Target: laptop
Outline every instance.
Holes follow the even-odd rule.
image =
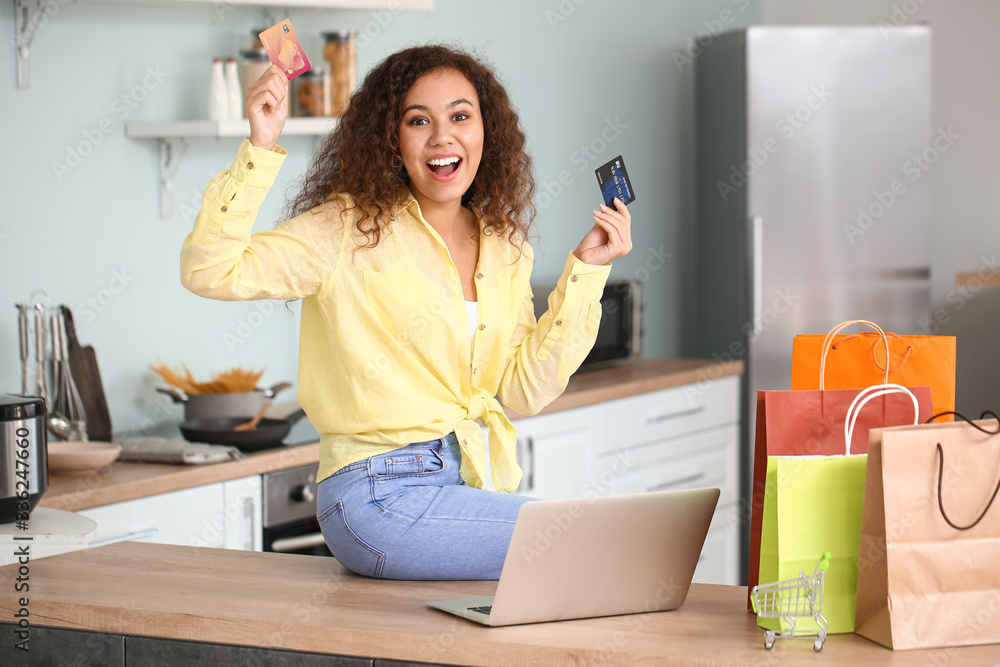
[[[678,609],[685,600],[721,491],[715,488],[601,497],[527,502],[520,508],[495,595],[491,596],[426,602],[430,606],[488,626],[500,626]]]

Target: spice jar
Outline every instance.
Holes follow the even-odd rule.
[[[331,77],[329,69],[323,66],[314,66],[309,70],[303,73],[294,80],[296,90],[292,109],[294,116],[305,117],[331,116]]]
[[[324,59],[329,63],[332,79],[332,86],[331,99],[333,115],[340,116],[345,111],[356,82],[357,66],[355,37],[357,32],[349,29],[322,33],[325,40]]]
[[[264,48],[241,51],[241,71],[239,76],[244,100],[246,99],[246,92],[250,84],[254,82],[264,74],[270,66],[270,61]],[[290,110],[290,102],[291,94],[285,97],[285,104],[286,112]]]

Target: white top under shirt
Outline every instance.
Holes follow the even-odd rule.
[[[470,329],[470,334],[474,341],[478,315],[478,305],[477,301],[471,301],[465,300]]]

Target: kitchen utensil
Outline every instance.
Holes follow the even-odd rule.
[[[267,410],[273,405],[273,401],[267,401],[250,421],[233,427],[235,431],[251,431],[255,430],[258,424]]]
[[[77,474],[96,471],[106,467],[114,462],[118,457],[121,451],[121,445],[115,443],[90,441],[57,441],[48,444],[48,459],[49,471],[54,474]]]
[[[45,402],[39,397],[10,394],[0,394],[0,453],[3,463],[0,467],[6,471],[0,478],[0,524],[8,523],[26,518],[45,492],[48,484],[48,469],[47,464]],[[17,507],[23,500],[19,495],[27,485],[28,510]]]
[[[64,440],[68,438],[71,424],[68,416],[67,405],[68,401],[65,383],[60,379],[63,368],[62,344],[60,334],[61,329],[57,323],[57,317],[54,312],[51,316],[53,337],[53,395],[48,405],[48,423],[50,432],[59,439]]]
[[[281,391],[292,386],[290,382],[279,382],[267,389],[257,389],[252,391],[216,394],[188,394],[176,388],[157,388],[156,391],[170,396],[174,402],[184,404],[185,421],[222,417],[238,417],[245,421],[255,414],[266,401],[273,398]]]
[[[30,391],[28,384],[28,367],[30,355],[29,328],[27,311],[29,307],[24,303],[19,303],[15,306],[18,310],[19,324],[19,346],[21,366],[21,393],[27,395]]]
[[[57,386],[52,413],[56,416],[64,416],[69,422],[69,429],[64,433],[56,433],[62,439],[74,441],[88,440],[86,428],[86,412],[70,368],[66,329],[61,306],[52,313],[53,351],[56,370],[55,374]]]
[[[294,424],[306,415],[301,409],[282,419],[270,418],[262,418],[254,431],[234,431],[235,426],[245,422],[245,418],[235,417],[201,419],[186,421],[179,425],[181,432],[185,439],[191,442],[198,442],[236,446],[243,451],[255,451],[279,446]]]
[[[64,305],[60,307],[65,328],[69,367],[83,405],[88,439],[98,441],[110,441],[112,437],[112,425],[95,350],[91,345],[82,346],[77,337],[73,316],[70,308]]]
[[[37,375],[36,380],[37,389],[36,394],[47,402],[50,398],[47,385],[46,355],[47,345],[45,314],[45,307],[39,303],[35,303],[35,312],[36,362],[36,371]]]

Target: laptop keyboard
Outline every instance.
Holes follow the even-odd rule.
[[[488,615],[490,614],[492,606],[487,606],[471,607],[467,608],[469,611],[473,611]]]

